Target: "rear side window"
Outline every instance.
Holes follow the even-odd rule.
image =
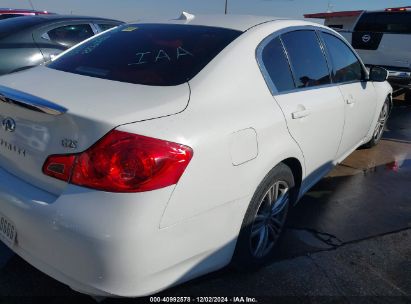
[[[297,88],[313,87],[316,86],[329,84],[331,82],[329,70],[325,57],[321,48],[315,31],[296,31],[287,33],[282,35],[282,39],[290,60]]]
[[[290,90],[295,88],[294,82],[286,56],[281,42],[279,38],[275,38],[267,44],[264,48],[262,52],[262,60],[269,77],[273,83],[279,93],[280,92]]]
[[[90,25],[88,24],[77,24],[75,25],[69,25],[56,28],[47,32],[49,38],[52,41],[67,47],[73,46],[88,38],[93,37],[94,33]]]
[[[363,77],[363,71],[362,66],[360,62],[349,47],[342,41],[333,35],[322,32],[321,33],[322,38],[326,46],[328,54],[332,63],[333,69],[333,81],[336,83],[340,83],[357,81],[361,81]]]
[[[377,12],[375,13],[364,13],[360,19],[355,29],[356,31],[371,32],[376,32],[406,34],[411,34],[411,12]]]
[[[75,48],[49,65],[50,68],[77,74],[129,83],[158,86],[168,86],[181,84],[191,79],[198,73],[218,54],[229,44],[243,32],[233,30],[203,26],[164,24],[135,24],[133,25],[124,25],[101,35]]]

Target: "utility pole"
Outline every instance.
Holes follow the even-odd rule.
[[[34,10],[35,10],[34,6],[31,0],[28,0],[29,3],[33,11]]]
[[[332,12],[333,10],[333,5],[331,1],[332,0],[328,0],[327,12]]]
[[[225,0],[225,15],[227,15],[228,11],[228,0]]]

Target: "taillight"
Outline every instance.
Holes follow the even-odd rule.
[[[149,191],[169,186],[177,183],[191,159],[193,152],[191,148],[180,144],[134,134],[113,130],[87,150],[79,154],[59,155],[50,155],[43,166],[43,172],[47,175],[81,186],[111,192],[138,192]]]
[[[411,7],[407,6],[408,7],[404,7],[390,8],[386,8],[385,11],[390,12],[404,12],[408,10],[410,7],[411,9]]]
[[[48,157],[43,167],[43,171],[45,174],[64,181],[69,181],[71,173],[75,159],[75,155],[55,155]]]

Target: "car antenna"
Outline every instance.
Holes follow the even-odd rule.
[[[183,11],[181,15],[176,19],[174,20],[184,20],[189,21],[194,19],[195,17],[195,15]]]

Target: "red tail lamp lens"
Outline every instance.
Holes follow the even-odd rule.
[[[43,166],[43,171],[45,174],[64,181],[69,181],[69,180],[75,159],[75,155],[56,155],[48,158]]]
[[[67,155],[49,156],[43,168],[45,174],[64,180],[77,185],[110,192],[138,192],[149,191],[169,186],[177,183],[192,158],[193,152],[191,148],[180,144],[134,134],[113,130],[85,152],[75,155]],[[67,179],[61,178],[52,172],[47,164],[51,163],[58,164],[68,163],[67,158],[72,159],[71,177]]]

